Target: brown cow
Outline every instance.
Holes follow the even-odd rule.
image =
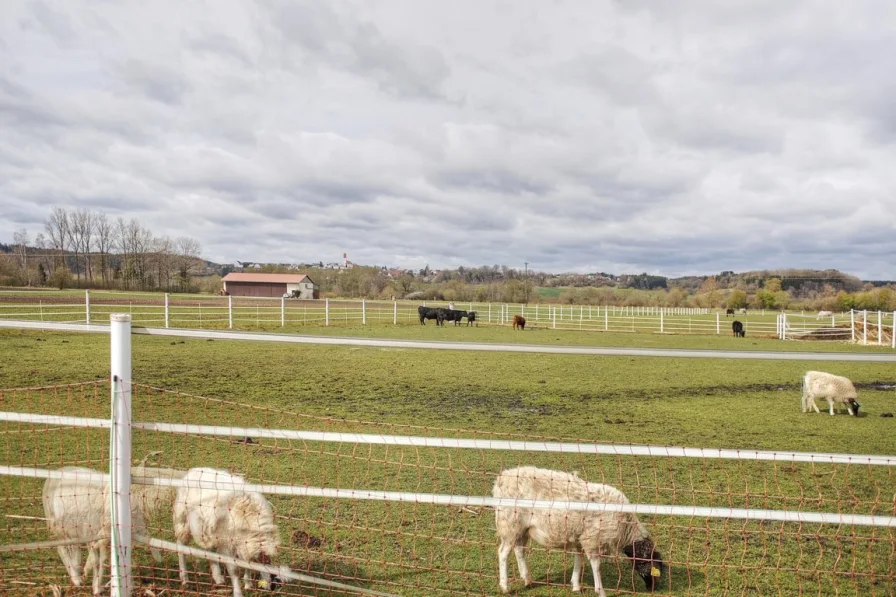
[[[513,329],[518,329],[523,330],[525,329],[526,321],[524,317],[520,315],[513,315],[512,325]]]

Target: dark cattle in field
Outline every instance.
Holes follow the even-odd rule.
[[[445,314],[447,310],[440,308],[433,308],[422,306],[418,306],[418,313],[421,325],[425,325],[425,319],[436,319],[436,326],[443,325]]]
[[[469,326],[473,324],[476,320],[477,315],[475,311],[469,311],[467,317],[467,325]]]
[[[729,315],[734,316],[735,314],[735,312],[733,308],[727,308],[726,311],[726,317]]]
[[[463,318],[468,317],[467,311],[462,310],[448,309],[444,309],[445,313],[444,321],[453,321],[456,327],[460,322],[461,324]]]
[[[745,337],[745,331],[743,323],[735,319],[732,323],[732,330],[735,337]]]
[[[513,315],[512,325],[513,329],[518,329],[523,330],[525,329],[526,321],[524,317],[520,315]]]

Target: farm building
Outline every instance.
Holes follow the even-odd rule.
[[[301,274],[274,274],[252,273],[237,273],[231,272],[222,279],[225,293],[235,296],[266,297],[280,297],[286,294],[291,294],[295,291],[299,291],[299,298],[308,299],[319,299],[319,286],[312,281],[308,276]]]

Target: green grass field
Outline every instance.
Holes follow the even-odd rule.
[[[385,434],[875,454],[896,454],[896,419],[879,416],[896,410],[896,372],[891,364],[580,356],[292,345],[133,336],[134,420]],[[449,449],[262,440],[252,442],[136,431],[134,458],[161,449],[157,463],[174,467],[207,466],[230,469],[258,482],[486,497],[499,470],[524,463],[580,472],[585,479],[617,485],[636,503],[780,509],[894,516],[895,471],[879,467]],[[498,595],[493,512],[488,509],[273,496],[281,527],[282,561],[300,572],[401,595]],[[671,571],[659,595],[894,595],[896,580],[896,535],[892,529],[660,516],[644,516]],[[106,335],[0,330],[0,388],[46,387],[38,390],[2,392],[0,410],[108,418],[109,339]],[[601,333],[540,329],[517,332],[504,327],[344,326],[303,328],[316,334],[547,344],[782,350],[877,351],[877,347],[718,336]],[[52,468],[74,464],[104,469],[108,451],[108,432],[1,423],[0,464]],[[50,539],[41,518],[40,480],[5,477],[0,478],[0,545]],[[809,367],[847,375],[859,384],[862,417],[801,414],[799,407],[799,377]],[[55,549],[0,555],[0,589],[6,594],[50,594],[48,586],[69,584]],[[568,594],[572,555],[533,547],[529,559],[536,585],[524,590],[511,563],[512,592],[534,597]],[[169,553],[160,567],[141,549],[136,554],[143,587],[178,593],[177,558]],[[644,591],[624,560],[608,557],[601,568],[609,595]],[[185,594],[204,594],[212,589],[205,565],[189,560],[195,582]],[[170,520],[153,522],[152,534],[171,540]],[[282,594],[331,594],[291,583]],[[86,589],[65,594],[89,595]]]

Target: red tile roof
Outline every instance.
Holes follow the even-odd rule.
[[[245,273],[231,272],[221,279],[226,282],[247,282],[270,283],[299,283],[305,280],[307,276],[303,274],[277,274],[255,273]]]

